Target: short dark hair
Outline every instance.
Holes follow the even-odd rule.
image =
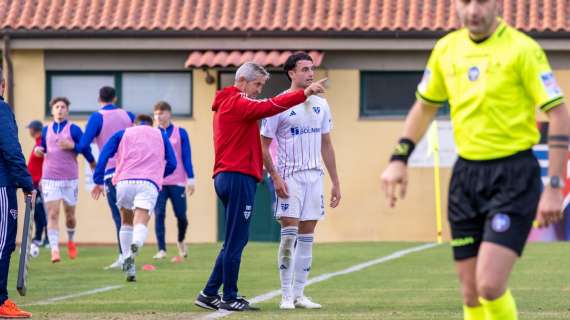
[[[135,122],[134,120],[135,125],[146,125],[153,126],[153,118],[150,116],[145,114],[141,114],[136,117]]]
[[[61,102],[65,103],[68,109],[69,109],[71,103],[70,102],[68,98],[64,97],[54,97],[50,102],[50,107],[53,107],[56,103]]]
[[[304,60],[313,62],[313,60],[311,56],[305,52],[300,51],[294,53],[289,56],[284,64],[283,68],[288,79],[291,81],[291,79],[289,75],[288,74],[289,71],[294,69],[296,66],[297,62],[302,61]]]
[[[165,111],[172,112],[172,108],[171,108],[170,104],[165,101],[160,101],[156,103],[154,107],[154,111]]]
[[[108,103],[112,103],[113,101],[116,97],[116,92],[114,88],[113,87],[105,86],[101,88],[99,92],[99,97],[101,101],[101,102]]]

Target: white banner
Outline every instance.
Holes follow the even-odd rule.
[[[439,144],[440,167],[452,167],[456,160],[457,156],[453,135],[452,125],[450,121],[445,120],[443,121],[437,121],[437,127],[438,131],[437,133]],[[434,165],[433,153],[430,149],[430,145],[428,139],[428,133],[426,133],[419,143],[418,143],[414,152],[409,160],[409,167],[433,167]]]

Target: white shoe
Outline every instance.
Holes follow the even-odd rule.
[[[295,305],[292,297],[283,296],[280,305],[280,309],[285,310],[291,310],[295,309]]]
[[[187,244],[183,242],[177,242],[177,247],[179,252],[179,256],[185,258],[187,258],[188,254]]]
[[[104,268],[104,270],[117,269],[118,269],[122,268],[123,262],[122,256],[119,254],[118,258],[110,265]]]
[[[305,296],[300,296],[302,297],[297,297],[294,302],[294,306],[298,308],[311,309],[319,309],[323,307],[321,305],[310,300],[311,299]]]
[[[153,259],[160,260],[164,259],[168,256],[167,255],[166,251],[162,250],[158,251],[153,257]]]

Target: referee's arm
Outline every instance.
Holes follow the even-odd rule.
[[[570,120],[567,108],[563,102],[557,106],[552,108],[546,112],[549,119],[548,143],[549,149],[548,155],[549,159],[548,174],[549,177],[557,177],[566,178],[565,174],[567,169],[569,139],[570,133]],[[563,195],[560,189],[553,189],[550,185],[546,185],[540,200],[536,220],[539,227],[543,227],[561,220],[563,217],[562,207],[563,203]]]
[[[429,103],[425,101],[417,99],[411,109],[406,118],[405,123],[403,137],[411,140],[417,144],[429,127],[432,121],[435,117],[440,107],[439,105]]]

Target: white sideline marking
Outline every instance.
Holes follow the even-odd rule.
[[[124,287],[124,285],[116,285],[114,286],[109,286],[91,290],[78,293],[57,297],[51,298],[44,300],[23,305],[22,306],[46,305],[52,304],[61,301],[85,296],[92,295],[117,289]]]
[[[308,280],[306,286],[328,280],[335,277],[352,273],[357,272],[372,266],[400,258],[410,254],[432,248],[439,245],[436,243],[429,243],[401,250],[385,256],[352,266],[343,270],[329,273],[326,273]],[[252,304],[260,303],[274,298],[282,294],[280,289],[278,289],[255,297],[249,300]],[[203,320],[217,319],[231,315],[233,311],[217,311],[208,314],[198,319],[205,319]]]

